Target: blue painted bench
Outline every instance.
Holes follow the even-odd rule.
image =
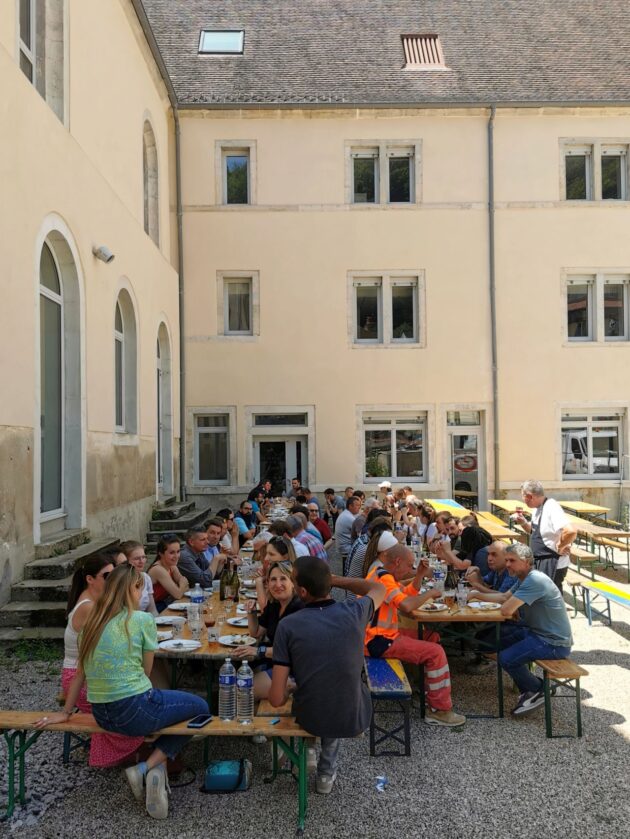
[[[370,726],[370,756],[377,756],[376,747],[388,741],[394,741],[404,747],[404,752],[396,751],[381,751],[378,755],[411,756],[410,737],[410,722],[409,717],[411,704],[412,690],[401,662],[396,659],[382,659],[365,657],[365,670],[372,701],[372,716]],[[386,728],[376,722],[377,709],[380,702],[393,702],[397,704],[403,715],[402,721],[393,727]]]
[[[608,621],[608,625],[611,626],[612,622],[610,607],[611,601],[627,608],[630,607],[630,593],[607,583],[589,582],[582,583],[582,589],[584,601],[584,608],[590,627],[594,616]],[[604,609],[598,609],[594,607],[593,603],[599,601],[600,599],[605,601]]]

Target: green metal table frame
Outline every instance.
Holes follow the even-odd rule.
[[[306,760],[306,743],[303,737],[290,737],[288,745],[281,736],[272,737],[272,775],[264,781],[268,783],[273,782],[278,775],[286,774],[293,775],[293,766],[297,767],[298,801],[298,815],[296,836],[303,836],[307,810],[307,786],[308,780]],[[12,818],[17,803],[26,805],[26,785],[25,754],[45,731],[3,730],[2,734],[7,745],[8,761],[7,779],[8,783],[7,801],[0,822]],[[291,768],[280,768],[278,758],[278,750],[284,753],[290,762]],[[210,738],[206,737],[206,745]]]
[[[551,699],[553,694],[554,699],[576,698],[576,719],[577,737],[582,738],[581,700],[580,677],[564,679],[550,678],[547,672],[543,670],[543,679],[544,701],[546,734],[547,738],[567,738],[573,736],[566,734],[553,734],[553,729]],[[558,687],[567,687],[569,694],[559,694],[555,692]]]
[[[429,622],[424,624],[419,620],[418,629],[418,636],[422,640],[424,626],[437,631],[438,625],[440,636],[442,637],[462,642],[469,641],[476,645],[487,647],[489,651],[499,654],[500,646],[500,628],[503,622],[495,621],[495,632],[494,643],[477,639],[478,625],[471,626],[474,621],[467,622],[463,621],[448,623]],[[503,672],[497,661],[497,684],[498,718],[504,718],[504,701]],[[467,714],[469,719],[483,719],[494,718],[494,715],[486,714],[475,715]],[[424,684],[421,684],[421,716],[424,716]],[[421,678],[424,683],[423,671],[421,669]],[[484,622],[485,626],[491,622]]]

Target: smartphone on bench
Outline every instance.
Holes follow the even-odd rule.
[[[211,722],[212,718],[213,718],[211,714],[201,714],[190,720],[187,725],[188,728],[197,729],[201,729],[206,725]]]

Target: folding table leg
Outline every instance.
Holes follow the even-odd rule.
[[[552,738],[552,721],[551,698],[549,679],[547,673],[543,672],[544,705],[545,707],[545,718],[546,734],[547,738]]]
[[[580,739],[582,736],[582,730],[581,707],[581,698],[580,679],[579,676],[576,680],[576,685],[575,689],[576,693],[576,708],[577,730],[577,735]]]
[[[500,650],[500,628],[501,624],[496,621],[495,628],[495,641],[497,657],[497,691],[499,711],[499,718],[504,718],[504,705],[503,682],[503,673],[498,661],[498,657]]]

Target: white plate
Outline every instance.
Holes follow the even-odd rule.
[[[246,635],[228,635],[224,636],[220,636],[218,640],[221,645],[231,647],[235,647],[243,645],[248,646],[255,644],[256,642],[253,637]]]
[[[255,579],[245,579],[242,581],[242,585],[246,588],[254,588],[255,590],[255,585],[256,583]]]
[[[248,619],[245,617],[241,618],[235,617],[227,619],[227,623],[232,626],[241,627],[248,627]]]
[[[157,626],[164,625],[172,625],[173,616],[164,615],[155,617],[155,622]]]
[[[240,593],[243,598],[248,599],[254,599],[257,597],[257,593],[255,589],[254,590],[248,589],[243,589]]]
[[[200,641],[185,639],[173,639],[164,641],[159,644],[159,648],[161,649],[173,651],[192,651],[200,648],[202,645]]]
[[[444,611],[448,609],[447,605],[443,603],[434,603],[430,604],[425,604],[420,607],[420,611],[433,612],[439,612]]]
[[[473,601],[473,602],[466,604],[472,609],[482,611],[486,611],[497,610],[501,608],[501,604],[497,604],[488,602]]]
[[[246,609],[244,605],[238,605],[236,609],[237,614],[241,614],[245,615],[247,614]]]
[[[159,642],[166,641],[172,639],[172,632],[170,631],[158,631],[157,634],[158,640]]]
[[[174,611],[187,611],[188,607],[188,603],[179,602],[175,602],[170,604],[167,608]]]

